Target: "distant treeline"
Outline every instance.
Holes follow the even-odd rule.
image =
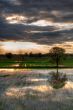
[[[27,54],[17,54],[8,53],[4,54],[0,54],[0,61],[5,59],[9,59],[20,60],[18,59],[23,60],[27,58],[31,58],[32,57],[37,58],[50,57],[51,54],[47,53],[48,54],[40,54],[42,53],[34,54],[33,53]],[[65,54],[67,53],[63,54],[67,57],[65,58],[69,57],[73,58],[73,54]]]

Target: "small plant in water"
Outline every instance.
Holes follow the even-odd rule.
[[[62,73],[58,72],[60,73],[53,72],[51,73],[50,74],[50,81],[49,81],[51,86],[56,89],[63,88],[61,87],[65,86],[67,79],[67,77],[65,73]]]

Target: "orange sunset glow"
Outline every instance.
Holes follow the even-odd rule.
[[[5,42],[0,42],[1,48],[2,49],[4,50],[0,53],[12,52],[11,53],[17,54],[22,53],[20,54],[28,53],[32,53],[30,52],[35,53],[44,53],[42,54],[47,53],[48,53],[51,48],[55,46],[61,47],[65,49],[66,51],[66,53],[73,53],[73,42],[69,42],[59,43],[60,44],[56,43],[58,44],[47,45],[39,44],[32,42],[24,42],[20,41],[22,42],[16,41],[3,41]]]
[[[0,43],[2,46],[2,50],[3,48],[5,52],[18,53],[31,53],[29,52],[36,53],[47,53],[48,51],[48,46],[46,45],[40,45],[36,43],[30,42],[19,42],[15,41],[17,42],[12,41],[8,41],[6,42],[2,42]]]

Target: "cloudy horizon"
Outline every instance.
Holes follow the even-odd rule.
[[[10,45],[10,48],[11,50],[13,45],[15,45],[13,48],[15,49],[19,48],[21,50],[24,46],[25,51],[27,48],[27,51],[31,51],[35,52],[36,51],[44,53],[47,52],[50,47],[58,44],[58,46],[61,46],[65,48],[67,53],[68,52],[73,53],[73,49],[72,51],[73,45],[73,0],[0,0],[0,44],[3,46],[4,43],[7,42],[9,43],[8,46]],[[11,45],[10,44],[12,41],[13,43],[13,44]],[[67,46],[69,44],[69,47]],[[4,47],[4,48],[8,48],[6,47]],[[14,42],[19,42],[17,43]],[[63,44],[68,44],[66,45]],[[24,41],[24,45],[23,43]]]

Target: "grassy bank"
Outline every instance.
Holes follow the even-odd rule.
[[[1,59],[0,64],[0,68],[56,68],[56,65],[54,63],[50,62],[50,58],[48,56],[44,57],[26,57],[23,59],[18,58],[20,59],[12,59],[14,58],[6,59],[8,58],[4,59]],[[67,57],[66,59],[65,57],[65,61],[64,59],[61,64],[58,66],[61,68],[72,68],[73,66],[73,57]]]
[[[14,55],[11,57],[6,57],[5,55],[1,55],[3,56],[0,56],[0,68],[56,68],[56,65],[50,61],[50,57],[47,55],[43,56],[45,55],[41,56],[30,56],[18,55]],[[65,55],[65,59],[60,63],[62,64],[59,64],[59,67],[62,68],[72,68],[73,66],[73,55]]]

